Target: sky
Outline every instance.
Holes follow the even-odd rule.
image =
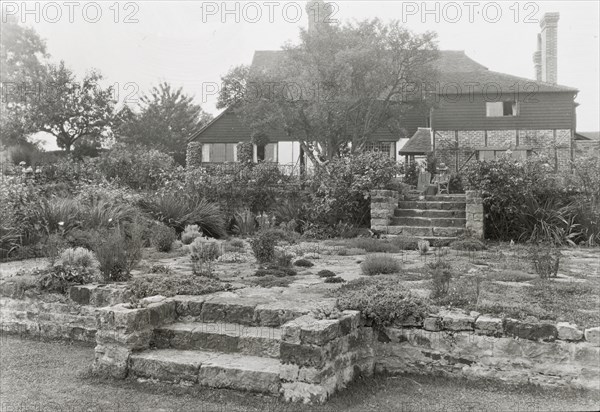
[[[98,69],[118,93],[119,99],[134,103],[140,94],[162,81],[183,87],[207,111],[215,115],[219,113],[215,106],[220,79],[233,66],[251,63],[254,50],[278,50],[286,41],[297,42],[299,29],[307,26],[308,18],[304,1],[265,1],[173,1],[73,2],[71,7],[61,1],[30,3],[3,1],[3,13],[15,13],[22,23],[33,28],[45,39],[52,61],[64,60],[80,77],[91,68]],[[386,21],[397,19],[415,32],[437,31],[440,50],[464,50],[467,55],[492,70],[528,78],[534,78],[532,54],[535,50],[540,18],[546,12],[559,12],[558,35],[558,83],[578,88],[578,131],[600,131],[599,0],[522,2],[510,1],[462,1],[450,2],[372,1],[335,1],[332,20],[343,22],[378,17]]]

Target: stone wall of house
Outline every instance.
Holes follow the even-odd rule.
[[[600,328],[591,328],[584,331],[569,323],[524,322],[511,319],[503,319],[472,313],[445,312],[425,319],[420,326],[408,328],[390,327],[379,332],[378,341],[375,345],[375,372],[431,374],[474,379],[486,378],[514,383],[530,383],[548,386],[595,389],[600,388]]]
[[[371,193],[370,209],[371,217],[371,230],[386,231],[388,228],[394,215],[394,210],[398,207],[399,197],[399,192],[392,190],[373,190]]]
[[[437,158],[443,162],[454,172],[463,168],[470,162],[477,160],[477,149],[513,150],[526,149],[538,154],[547,156],[550,162],[557,171],[569,170],[573,147],[571,129],[525,130],[515,130],[436,130],[434,134],[434,146]]]

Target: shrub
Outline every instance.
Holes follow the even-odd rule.
[[[376,188],[385,187],[401,171],[395,160],[375,152],[363,152],[355,155],[337,157],[329,161],[325,167],[317,168],[313,177],[309,182],[310,196],[309,210],[307,213],[313,222],[322,222],[333,226],[340,222],[350,223],[360,225],[368,222],[370,218],[370,208],[369,193]]]
[[[173,244],[177,238],[176,230],[163,224],[156,224],[153,229],[151,241],[152,245],[160,252],[167,252],[171,251]]]
[[[342,248],[337,251],[338,256],[348,256],[363,255],[367,253],[366,250],[357,248]]]
[[[467,238],[463,239],[459,239],[454,241],[450,243],[449,247],[454,250],[473,251],[482,251],[487,249],[484,243],[477,239],[471,238]]]
[[[338,276],[334,277],[329,277],[324,280],[324,283],[345,283],[346,281],[346,280]]]
[[[425,255],[429,252],[430,248],[430,244],[429,241],[425,240],[419,240],[418,243],[418,248],[420,255]]]
[[[152,275],[137,276],[129,282],[131,291],[134,297],[138,299],[157,295],[168,296],[183,295],[200,295],[212,293],[228,289],[230,285],[211,278],[202,278],[186,275],[172,275],[166,276],[163,274],[150,274]]]
[[[332,293],[338,300],[338,304],[341,310],[359,310],[368,321],[377,326],[387,326],[401,323],[407,320],[421,321],[429,311],[427,304],[420,299],[411,295],[410,291],[404,288],[397,278],[379,277],[376,278],[363,278],[348,282]]]
[[[16,250],[19,246],[19,231],[15,228],[9,227],[2,224],[0,227],[0,260],[8,258],[11,253]]]
[[[314,263],[309,260],[305,259],[299,259],[294,262],[294,266],[305,267],[313,267],[314,265]]]
[[[447,295],[449,290],[450,284],[452,277],[452,270],[451,266],[448,262],[441,260],[431,263],[427,264],[427,271],[431,277],[432,281],[432,297],[436,299],[441,298]]]
[[[225,252],[217,259],[219,262],[228,263],[243,263],[248,262],[248,258],[246,254],[244,254],[236,252]]]
[[[173,228],[178,232],[182,232],[187,225],[197,225],[205,235],[215,237],[221,237],[225,235],[225,222],[218,206],[203,199],[197,200],[186,196],[180,193],[168,193],[140,201],[140,207],[151,215],[157,220]]]
[[[197,238],[190,246],[191,255],[191,259],[197,261],[201,261],[206,262],[215,260],[221,255],[221,251],[219,245],[217,241],[200,238]]]
[[[276,251],[275,254],[274,264],[277,266],[282,267],[290,267],[292,263],[293,255],[289,254],[284,251]]]
[[[75,228],[80,227],[84,216],[84,211],[81,204],[76,200],[68,198],[52,198],[48,200],[43,199],[36,206],[33,218],[43,233],[48,235],[60,232],[60,233],[65,234]]]
[[[574,224],[575,215],[570,195],[562,184],[558,175],[553,172],[553,168],[541,157],[532,157],[524,161],[515,161],[505,156],[493,161],[470,162],[465,171],[465,185],[470,189],[481,190],[486,217],[486,236],[493,239],[504,240],[519,239],[537,241],[549,241],[564,243],[568,241],[575,242],[581,237],[578,226]]]
[[[202,236],[202,233],[199,228],[198,225],[187,225],[184,230],[181,236],[181,240],[184,245],[188,245],[192,243],[195,239]]]
[[[213,262],[221,255],[221,251],[218,242],[214,240],[208,240],[200,238],[197,238],[190,246],[191,253],[190,258],[192,262],[192,271],[194,275],[209,277],[214,277],[213,269],[214,271]]]
[[[94,163],[99,171],[106,179],[133,188],[131,189],[155,190],[161,188],[168,181],[172,180],[177,174],[177,167],[172,157],[155,149],[150,149],[144,146],[125,145],[118,143],[112,147],[109,151],[101,155]]]
[[[269,276],[280,277],[297,276],[297,272],[293,269],[285,267],[271,266],[265,269],[259,269],[255,272],[254,276],[259,277]]]
[[[373,255],[368,255],[365,260],[361,264],[361,270],[364,275],[372,276],[382,274],[391,274],[400,272],[401,268],[399,261],[392,257],[382,254],[377,254]]]
[[[257,225],[256,218],[252,212],[247,208],[242,211],[237,211],[234,215],[235,222],[233,226],[233,232],[238,235],[242,236],[246,236],[253,235],[257,230]]]
[[[257,261],[262,264],[272,262],[275,257],[275,251],[276,239],[271,231],[264,231],[266,232],[261,232],[254,238],[250,241],[254,255]]]
[[[336,275],[335,273],[329,270],[324,269],[320,271],[316,274],[320,277],[325,278],[335,277]]]
[[[131,270],[139,260],[135,260],[128,251],[128,244],[125,233],[119,228],[114,229],[98,231],[94,243],[93,250],[100,264],[99,268],[105,282],[111,282],[125,280],[129,277]],[[133,256],[142,253],[133,252]]]
[[[403,183],[416,187],[418,185],[419,167],[418,163],[413,161],[406,165],[404,171],[404,178]]]
[[[66,267],[58,265],[45,270],[43,274],[38,279],[38,285],[39,289],[50,292],[55,292],[63,294],[67,292],[70,287],[75,284],[83,284],[88,283],[91,277],[89,273],[85,269],[81,269],[73,267]]]
[[[76,269],[93,270],[99,267],[100,265],[93,252],[81,247],[75,248],[68,248],[62,252],[59,261],[61,266],[67,267],[71,267]]]
[[[530,258],[536,273],[542,278],[556,277],[559,269],[560,261],[562,255],[559,249],[550,244],[536,244],[531,247],[529,251],[529,256]]]
[[[171,267],[159,264],[155,264],[150,268],[149,272],[153,274],[160,274],[171,275],[173,272],[171,268]]]

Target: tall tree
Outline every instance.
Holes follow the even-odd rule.
[[[114,104],[112,87],[103,88],[101,84],[102,76],[97,71],[92,71],[84,76],[83,81],[78,81],[70,69],[69,70],[62,61],[57,65],[50,65],[48,71],[48,78],[38,98],[34,99],[30,121],[35,130],[49,133],[56,137],[58,146],[69,153],[74,144],[85,138],[94,140],[106,137],[110,134],[114,119]]]
[[[201,106],[194,104],[192,96],[185,94],[182,88],[175,89],[170,84],[163,82],[141,97],[136,111],[126,107],[119,113],[122,120],[117,130],[117,134],[124,140],[132,143],[141,144],[166,152],[173,156],[178,163],[184,164],[187,141],[191,134],[202,127],[210,121],[212,116],[202,110]]]
[[[2,85],[2,100],[0,104],[0,143],[6,146],[24,142],[27,135],[31,133],[30,123],[26,120],[30,107],[27,100],[33,98],[46,77],[46,68],[43,61],[47,56],[45,43],[33,29],[24,27],[18,24],[15,16],[7,16],[6,20],[0,27],[0,81]]]
[[[274,130],[283,130],[290,138],[297,140],[313,162],[317,164],[349,151],[360,151],[379,128],[387,128],[399,130],[404,113],[419,107],[426,109],[429,105],[423,85],[434,84],[436,72],[432,63],[437,57],[434,33],[413,34],[396,22],[386,24],[377,19],[338,26],[323,24],[312,25],[311,30],[301,32],[299,45],[285,45],[280,58],[272,67],[235,68],[222,79],[224,84],[219,100],[220,106],[232,106],[240,113],[255,135],[268,134]]]

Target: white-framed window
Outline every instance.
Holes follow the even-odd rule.
[[[499,102],[486,102],[486,117],[495,117],[518,116],[518,102],[514,101],[503,101]]]
[[[388,142],[382,141],[380,142],[369,142],[365,144],[365,151],[372,152],[379,152],[387,155],[392,158],[396,158],[396,142]]]
[[[233,143],[207,143],[202,145],[202,163],[218,163],[233,162],[237,161],[237,157],[236,148],[237,144]]]

